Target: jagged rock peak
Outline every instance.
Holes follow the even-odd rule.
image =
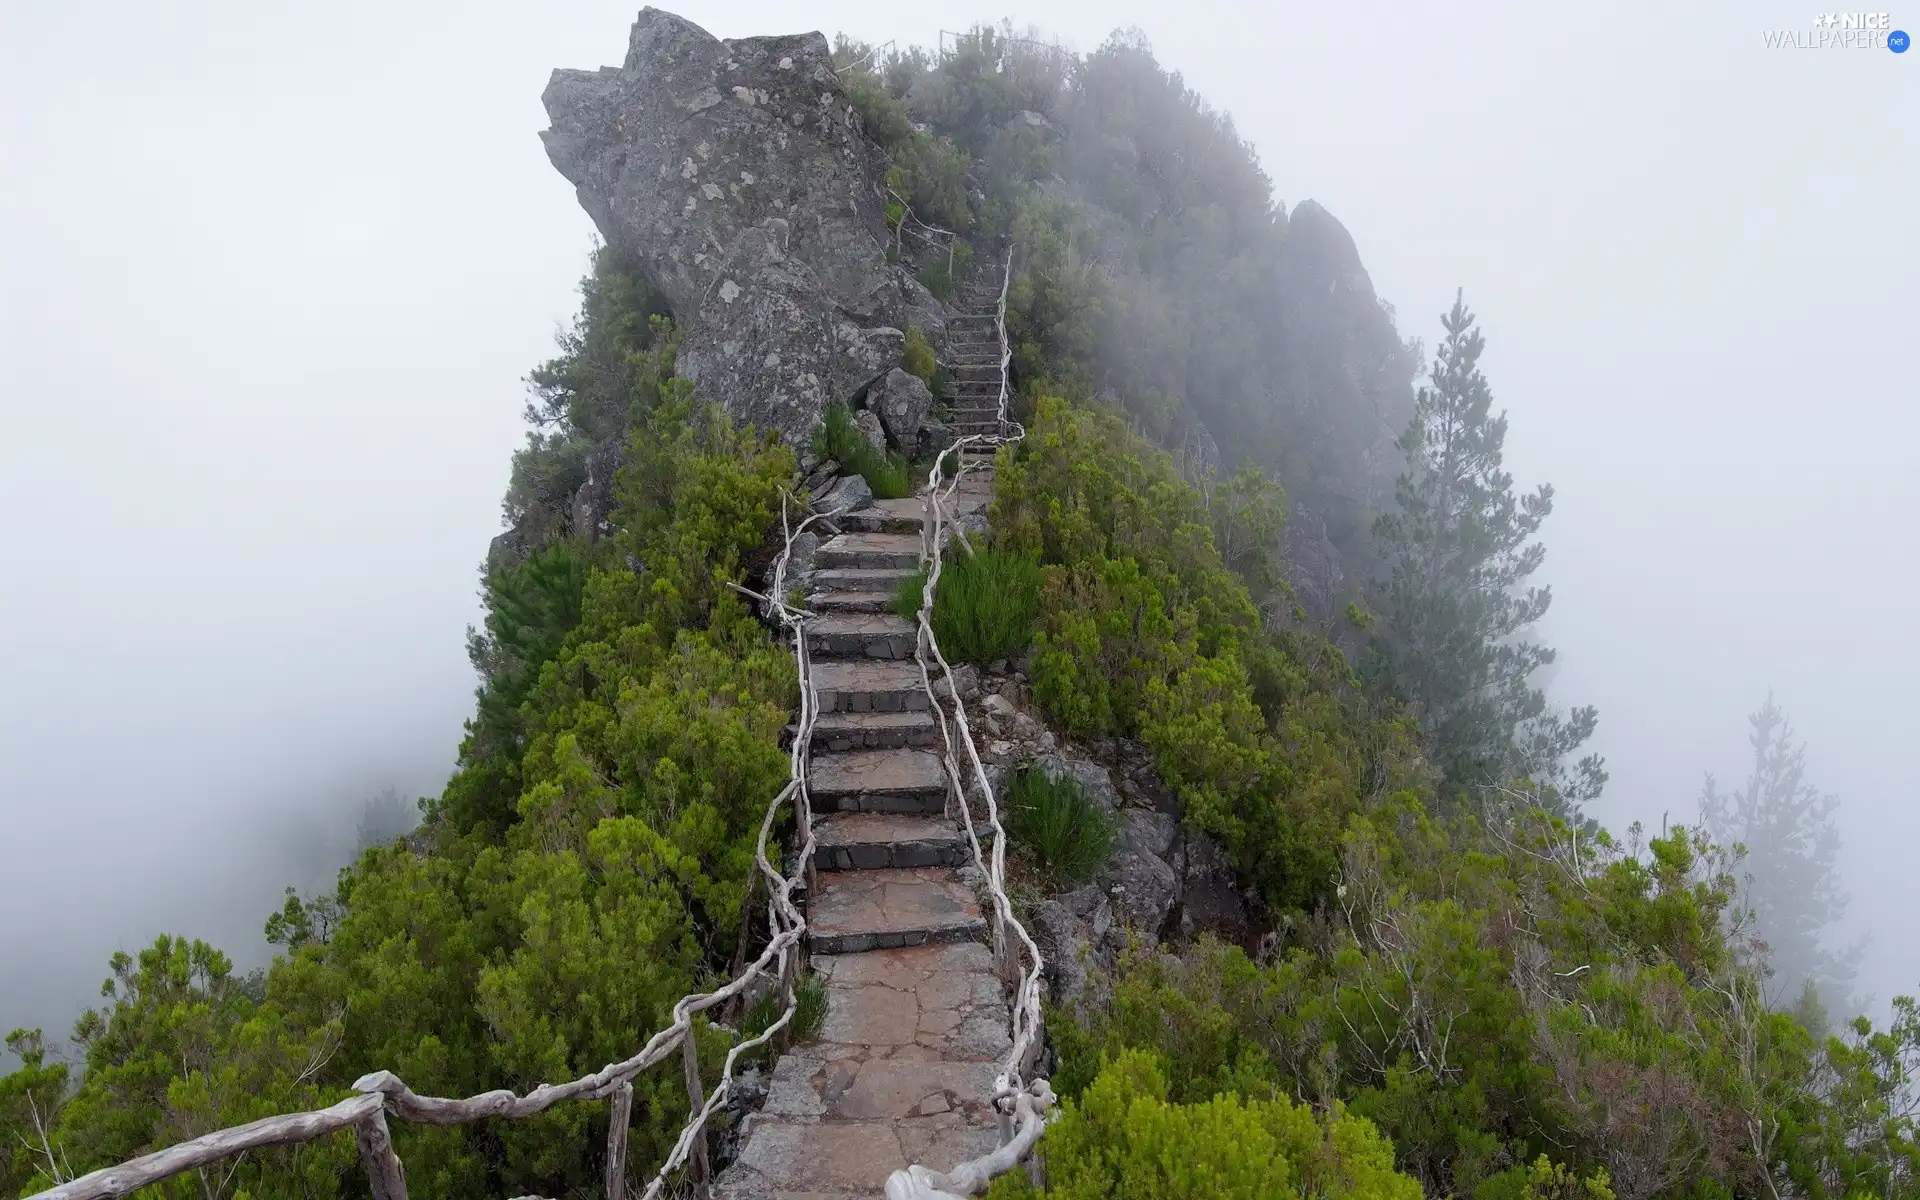
[[[550,157],[612,248],[640,268],[664,295],[683,329],[680,370],[740,418],[804,438],[828,400],[846,396],[896,363],[907,323],[940,331],[940,306],[904,271],[887,263],[879,153],[866,136],[832,65],[828,42],[819,32],[723,41],[674,14],[646,7],[635,21],[622,67],[555,71],[542,97],[552,125],[541,135]]]

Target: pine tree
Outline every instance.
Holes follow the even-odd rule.
[[[1744,871],[1749,883],[1749,906],[1759,936],[1765,941],[1778,1003],[1786,1003],[1811,986],[1824,1009],[1850,1012],[1853,1004],[1850,988],[1864,947],[1834,951],[1824,941],[1829,930],[1844,914],[1848,898],[1840,888],[1837,865],[1840,840],[1833,818],[1840,800],[1806,781],[1805,743],[1794,745],[1789,721],[1770,695],[1764,705],[1749,717],[1752,766],[1744,787],[1724,793],[1709,774],[1701,798],[1701,816],[1710,836],[1720,844],[1745,848]]]
[[[1592,734],[1598,715],[1590,706],[1564,714],[1549,711],[1544,693],[1530,682],[1535,672],[1555,660],[1552,649],[1521,636],[1550,606],[1550,588],[1525,586],[1543,560],[1546,548],[1533,538],[1553,507],[1550,484],[1519,496],[1501,462],[1507,417],[1491,415],[1491,390],[1477,364],[1486,342],[1460,295],[1442,321],[1447,334],[1437,352],[1429,386],[1419,390],[1413,419],[1398,442],[1408,463],[1397,484],[1395,508],[1378,519],[1373,529],[1389,573],[1374,598],[1379,614],[1370,638],[1368,673],[1377,693],[1398,698],[1415,713],[1430,740],[1430,752],[1455,793],[1525,782],[1549,805],[1570,810],[1597,795],[1606,778],[1599,757],[1590,755],[1569,769],[1565,760]]]

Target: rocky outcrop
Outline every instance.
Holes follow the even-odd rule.
[[[612,248],[637,266],[666,298],[683,330],[678,369],[739,418],[804,440],[828,400],[849,396],[898,362],[904,330],[911,323],[936,334],[945,327],[938,303],[902,269],[888,264],[877,150],[863,135],[846,92],[833,71],[828,43],[817,33],[723,41],[678,16],[647,7],[633,25],[625,62],[618,68],[555,71],[542,97],[552,125],[541,135],[550,157]]]
[[[894,444],[909,452],[915,448],[922,425],[933,408],[934,399],[925,381],[901,368],[894,367],[869,392],[867,402],[869,410],[877,413],[884,430]]]
[[[1108,965],[1127,936],[1189,939],[1205,932],[1244,943],[1257,925],[1250,901],[1223,850],[1210,838],[1182,827],[1178,802],[1160,778],[1153,756],[1136,741],[1102,738],[1082,744],[1064,744],[1025,708],[1031,698],[1021,663],[972,675],[964,689],[991,783],[999,795],[1013,772],[1024,768],[1071,781],[1113,819],[1116,837],[1111,856],[1089,884],[1044,902],[1035,909],[1058,998],[1074,1001],[1088,982],[1087,967]]]
[[[623,445],[615,441],[594,448],[585,457],[587,477],[575,493],[572,503],[572,530],[591,542],[610,533],[612,526],[611,518],[615,503],[613,489],[614,477],[621,464]]]
[[[1368,562],[1367,526],[1372,514],[1391,506],[1393,483],[1403,464],[1395,439],[1411,418],[1413,394],[1409,383],[1419,366],[1375,291],[1350,234],[1338,219],[1314,201],[1304,200],[1290,213],[1276,268],[1278,374],[1291,446],[1277,465],[1292,502],[1285,555],[1291,580],[1309,612],[1319,620],[1330,617],[1347,595],[1347,577],[1364,573]]]

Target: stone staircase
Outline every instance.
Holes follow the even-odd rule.
[[[958,316],[949,321],[946,365],[953,384],[954,433],[957,438],[977,434],[997,435],[1003,432],[999,416],[999,400],[1004,376],[997,325],[1001,272],[991,271],[975,276],[961,296]]]
[[[991,1100],[996,1071],[1010,1045],[1008,1002],[988,948],[977,875],[940,756],[941,737],[914,653],[917,625],[893,613],[895,590],[919,565],[923,499],[881,500],[837,520],[842,531],[819,547],[808,607],[818,615],[808,629],[819,712],[807,771],[816,838],[815,891],[807,903],[813,964],[828,989],[827,1015],[819,1039],[783,1054],[774,1069],[764,1107],[744,1121],[738,1158],[715,1183],[723,1200],[849,1200],[882,1196],[888,1175],[916,1161],[941,1169],[989,1152],[999,1143]],[[999,279],[965,292],[950,332],[948,367],[957,385],[958,434],[996,431],[1000,364],[995,318]],[[990,469],[969,474],[952,500],[959,513],[980,513],[992,495]]]

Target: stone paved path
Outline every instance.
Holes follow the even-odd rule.
[[[950,809],[938,731],[914,657],[915,625],[892,613],[892,598],[900,580],[918,568],[922,500],[880,500],[840,521],[843,532],[821,545],[810,608],[822,616],[809,629],[821,716],[815,727],[808,781],[815,813],[817,892],[807,903],[813,964],[825,979],[829,1008],[820,1038],[781,1056],[763,1110],[746,1118],[739,1157],[715,1183],[721,1200],[850,1200],[883,1196],[887,1175],[916,1161],[942,1170],[997,1146],[997,1125],[988,1101],[997,1069],[1009,1046],[1008,1001],[985,944],[986,920],[972,884],[971,851]],[[994,317],[998,278],[991,292],[969,290],[950,329],[948,365],[956,381],[956,429],[963,434],[996,429],[1000,364]],[[990,475],[970,475],[954,499],[963,512],[983,509],[991,494]]]

